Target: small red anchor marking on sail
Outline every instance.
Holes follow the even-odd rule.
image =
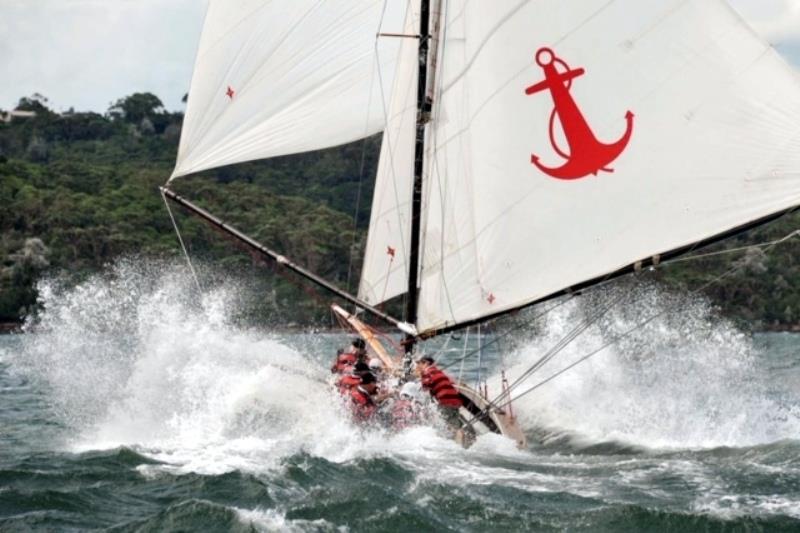
[[[395,248],[391,247],[392,246],[387,246],[387,254],[393,258],[395,257],[396,252]]]
[[[228,86],[226,91],[226,95],[232,100],[235,94],[235,92],[233,88],[229,86]]]
[[[561,167],[552,168],[541,164],[539,156],[532,154],[531,159],[532,164],[551,177],[566,180],[578,179],[591,175],[597,175],[599,171],[613,172],[609,165],[618,158],[627,146],[633,131],[634,114],[630,111],[626,112],[627,129],[622,138],[611,144],[606,144],[598,140],[570,92],[572,81],[586,72],[584,68],[572,69],[549,48],[543,47],[536,53],[536,63],[544,70],[545,80],[527,88],[525,92],[530,95],[547,90],[551,93],[554,104],[550,119],[549,131],[551,143],[555,151],[567,161]],[[569,148],[565,151],[557,145],[554,133],[554,127],[556,117],[560,123]]]

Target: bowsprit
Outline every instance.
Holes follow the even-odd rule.
[[[627,129],[622,138],[611,144],[606,144],[598,140],[575,101],[570,92],[572,81],[586,72],[584,68],[572,69],[549,48],[543,47],[536,53],[536,63],[544,70],[545,80],[527,88],[525,92],[530,95],[546,90],[550,91],[554,104],[549,123],[549,134],[553,149],[567,161],[561,167],[551,168],[541,164],[537,155],[532,154],[531,162],[544,173],[554,178],[570,180],[596,175],[600,171],[613,172],[609,165],[618,158],[625,149],[632,135],[634,114],[630,111],[626,112]],[[562,150],[556,142],[554,131],[556,116],[560,123],[569,147],[567,151]]]

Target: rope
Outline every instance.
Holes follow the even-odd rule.
[[[358,217],[360,208],[362,192],[364,172],[365,168],[366,149],[369,138],[365,138],[363,141],[362,153],[360,165],[359,178],[358,186],[353,218],[353,236],[351,243],[346,282],[347,291],[352,292],[351,287],[351,282],[354,259],[355,251],[355,246],[358,236]]]
[[[800,230],[796,230],[781,238],[764,243],[762,243],[724,250],[715,252],[675,258],[662,263],[662,265],[669,265],[677,263],[729,254],[748,250],[775,246],[800,235]]]
[[[392,191],[394,195],[396,215],[397,215],[397,226],[400,230],[399,233],[400,249],[404,262],[406,273],[408,268],[407,259],[409,255],[404,237],[402,219],[399,207],[401,205],[397,182],[398,178],[395,171],[394,152],[394,148],[390,134],[385,134],[382,141],[386,143],[389,170],[390,168]],[[378,51],[379,39],[380,35],[376,35],[375,46],[375,57],[378,64],[376,69],[381,99],[382,111],[385,124],[388,132],[390,120],[387,101],[385,95],[385,87],[382,72],[380,65]],[[382,26],[387,4],[384,0],[378,34],[380,34],[380,27]],[[407,2],[407,10],[411,10],[411,1]]]
[[[437,350],[432,354],[428,356],[432,357],[436,361],[444,354],[449,350],[449,345],[453,338],[452,336],[448,336],[443,345]]]
[[[440,283],[443,289],[451,319],[457,322],[449,287],[445,272],[446,228],[447,202],[448,198],[444,191],[448,189],[447,184],[449,180],[448,176],[443,176],[439,166],[439,132],[437,128],[432,128],[430,135],[430,149],[429,178],[426,183],[428,201],[432,201],[433,196],[431,192],[435,183],[439,191],[440,213],[440,222],[442,230],[439,234],[439,255],[437,259]],[[438,73],[435,79],[434,110],[433,123],[440,122],[442,111],[441,100],[445,76],[445,63],[437,63]],[[446,52],[448,41],[448,25],[444,22],[449,11],[449,4],[446,0],[440,15],[440,32],[437,45],[439,49],[438,55],[443,58]],[[422,245],[420,258],[422,266],[426,264],[425,252],[426,246]],[[464,161],[468,159],[467,154],[462,154]]]
[[[524,327],[528,327],[532,323],[541,318],[575,298],[575,295],[571,295],[567,298],[563,299],[563,300],[533,317],[530,321],[526,321],[506,330],[506,332],[501,335],[497,335],[493,340],[483,345],[484,349],[500,342],[503,338],[508,336]],[[460,362],[474,355],[480,351],[480,347],[451,362],[446,365],[440,366],[440,370],[445,370]]]
[[[502,345],[502,341],[498,341],[498,350],[500,361],[500,367],[503,372],[507,370],[505,356],[504,354],[505,352]],[[495,336],[496,334],[495,328],[492,328],[492,332]]]
[[[462,350],[462,354],[461,361],[458,377],[458,382],[463,382],[463,376],[465,360],[463,354],[466,354],[468,344],[469,336],[469,328],[467,328],[464,337],[464,345]]]
[[[376,34],[376,44],[374,48],[375,60],[375,64],[371,73],[369,93],[365,120],[364,137],[362,146],[356,202],[353,217],[353,237],[351,243],[346,281],[347,290],[352,293],[351,282],[354,257],[354,251],[355,245],[358,235],[358,216],[360,208],[362,194],[365,165],[367,146],[369,139],[366,134],[369,126],[369,109],[371,111],[373,91],[376,75],[375,77],[376,70],[380,70],[380,63],[378,55],[377,41],[384,19],[386,8],[386,2],[384,2]]]
[[[500,404],[496,404],[500,396],[491,403],[494,408],[502,408],[510,404],[514,401],[534,391],[569,370],[582,363],[640,329],[670,311],[669,309],[664,309],[652,315],[621,334],[614,337],[603,345],[550,376],[527,389],[515,397]],[[736,265],[711,280],[692,290],[690,294],[700,293],[715,284],[745,268],[745,265]],[[747,250],[751,248],[767,248],[768,253],[775,247],[800,234],[800,230],[796,230],[781,238],[765,243],[738,248],[737,251]],[[714,254],[705,254],[698,256],[693,256],[695,259],[712,255],[719,255],[719,252]],[[478,418],[476,417],[468,423]]]
[[[388,285],[390,280],[392,266],[395,258],[393,254],[389,261],[386,274],[385,279],[384,287],[381,295],[380,302],[384,303],[385,303],[386,299],[386,294],[388,289]]]
[[[475,387],[480,392],[481,376],[482,359],[483,351],[481,345],[481,326],[479,323],[477,326],[478,361],[477,372]]]
[[[367,113],[364,119],[364,140],[361,145],[361,161],[358,172],[358,191],[356,194],[356,204],[353,214],[353,239],[350,244],[350,257],[347,266],[347,281],[346,286],[348,291],[352,292],[350,285],[353,274],[353,257],[355,253],[356,240],[358,239],[358,212],[361,208],[361,194],[364,182],[364,169],[366,165],[367,155],[367,144],[370,140],[367,136],[367,132],[369,128],[369,110],[372,109],[372,94],[375,86],[376,70],[380,78],[380,69],[381,63],[378,54],[378,39],[386,12],[386,0],[384,0],[381,10],[381,16],[378,22],[378,28],[375,34],[375,45],[373,49],[375,60],[375,65],[370,76],[369,85],[369,97],[367,100]],[[383,95],[383,85],[381,82],[381,95]]]
[[[178,226],[168,201],[163,191],[162,190],[161,195],[174,228],[191,273],[199,293],[202,293],[202,288],[196,272]]]
[[[588,316],[565,336],[561,338],[558,342],[503,391],[491,401],[494,404],[507,397],[528,378],[543,367],[547,363],[560,353],[573,341],[601,318],[609,311],[623,300],[628,295],[625,291],[609,303]]]
[[[596,350],[582,357],[576,361],[521,393],[512,399],[508,399],[505,403],[497,405],[498,409],[509,405],[513,402],[535,390],[576,366],[621,340],[629,335],[657,318],[667,311],[664,311],[656,315],[654,315],[622,334],[614,338]]]

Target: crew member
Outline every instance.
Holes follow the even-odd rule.
[[[357,422],[366,422],[372,418],[377,410],[377,402],[376,398],[377,390],[377,383],[373,374],[366,372],[361,375],[360,384],[355,387],[351,390],[352,411],[354,417]]]
[[[352,352],[339,349],[331,369],[331,373],[338,373],[342,374],[346,372],[356,364],[357,360],[356,354]]]
[[[461,397],[451,379],[441,370],[435,365],[432,358],[426,356],[417,361],[415,369],[420,378],[423,389],[427,390],[435,400],[444,419],[449,425],[457,428],[460,427],[460,423],[458,411],[463,404]]]
[[[355,337],[351,344],[346,350],[337,350],[337,356],[331,368],[331,373],[343,373],[349,370],[357,361],[363,361],[366,363],[367,356],[366,351],[366,343],[362,338]]]
[[[342,377],[337,381],[337,385],[341,394],[345,395],[350,393],[351,389],[357,386],[361,383],[361,376],[366,373],[369,373],[370,369],[364,362],[358,362],[352,366],[350,371],[342,375]]]
[[[371,372],[376,375],[377,378],[382,378],[384,369],[382,361],[378,357],[369,359],[368,363],[368,367]]]
[[[350,351],[355,354],[358,360],[367,363],[368,361],[366,346],[364,339],[357,337],[353,339],[349,352]]]
[[[391,410],[391,424],[393,429],[400,430],[416,425],[422,422],[423,416],[423,407],[419,400],[420,386],[418,382],[407,382],[400,388],[399,395],[394,401]]]

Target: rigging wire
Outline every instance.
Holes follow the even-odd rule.
[[[369,95],[367,105],[367,111],[365,118],[365,136],[362,142],[362,147],[359,172],[359,178],[355,205],[353,217],[353,237],[351,241],[346,281],[346,285],[347,291],[352,293],[351,286],[356,241],[358,237],[358,220],[361,203],[367,148],[370,139],[366,135],[369,125],[370,115],[369,111],[372,107],[373,90],[375,85],[376,71],[380,71],[380,59],[378,53],[377,43],[385,15],[387,5],[385,0],[384,2],[376,33],[374,52],[375,64],[371,73],[370,80]]]
[[[502,340],[498,342],[498,347],[497,351],[499,355],[500,367],[500,373],[501,379],[500,388],[501,392],[508,389],[508,381],[506,373],[507,367],[506,365],[505,348],[502,344]],[[491,327],[490,332],[492,335],[496,335],[495,327]],[[488,398],[488,384],[485,396]],[[509,415],[511,412],[509,409]]]
[[[528,378],[538,371],[545,365],[560,353],[579,336],[593,325],[608,312],[622,301],[629,293],[623,292],[613,299],[607,304],[587,316],[565,336],[563,337],[541,357],[497,396],[491,402],[495,404],[502,399],[507,397]]]
[[[502,340],[498,342],[498,350],[500,361],[500,366],[502,371],[505,371],[507,369],[506,364],[506,359],[504,354],[505,352],[504,348],[502,345]],[[496,336],[496,331],[494,327],[492,327],[492,334]]]
[[[441,218],[439,222],[442,229],[439,233],[439,252],[438,265],[440,282],[443,289],[451,319],[457,323],[450,290],[445,273],[445,252],[447,248],[445,244],[447,206],[447,197],[444,192],[448,189],[448,175],[441,171],[439,164],[439,134],[438,129],[434,127],[431,132],[429,170],[430,174],[426,184],[428,201],[432,201],[433,180],[438,187]],[[433,124],[437,123],[441,120],[442,112],[441,101],[444,87],[445,71],[445,62],[438,59],[444,57],[448,41],[448,26],[446,19],[449,8],[449,1],[445,0],[439,15],[439,23],[440,31],[437,44],[439,57],[434,59],[438,68],[438,74],[435,78],[433,105]],[[421,265],[425,265],[425,247],[423,244],[421,252]],[[463,160],[467,159],[466,155],[462,153]],[[472,230],[475,235],[474,223]],[[463,153],[463,144],[460,145]]]
[[[530,319],[520,323],[508,329],[502,334],[496,336],[490,341],[483,345],[483,349],[498,343],[504,338],[521,329],[528,326],[532,323],[541,318],[570,301],[578,295],[573,294],[568,297],[563,299],[559,302]],[[461,357],[444,365],[440,366],[440,369],[445,370],[456,364],[461,362],[479,352],[480,348],[473,350]]]
[[[367,146],[370,138],[364,138],[362,145],[362,150],[359,174],[359,179],[353,217],[353,236],[351,242],[346,282],[347,291],[352,293],[351,284],[356,242],[358,238],[358,221],[361,202],[365,165]],[[370,93],[373,91],[370,88]]]
[[[509,397],[510,389],[534,373],[528,371],[517,379],[512,386],[490,402],[488,406],[464,424],[466,426],[481,418],[490,408],[501,409],[509,405],[514,401],[534,391],[569,370],[582,363],[640,329],[670,311],[669,309],[663,309],[635,325],[623,333],[614,337],[603,345],[550,376],[530,387],[513,398]],[[746,265],[736,265],[693,290],[689,294],[695,294],[701,292],[743,269]],[[739,248],[738,251],[747,250],[751,248],[766,248],[768,253],[775,247],[795,237],[800,235],[800,230],[796,230],[779,239],[765,243]],[[556,354],[549,357],[547,353],[530,368],[537,367],[536,371]],[[623,294],[600,312],[596,314],[598,319],[622,298]],[[710,254],[704,254],[700,256],[692,256],[696,258],[704,257]],[[497,403],[503,398],[508,398],[502,403]],[[572,336],[573,330],[566,337]],[[540,366],[539,361],[544,361]],[[562,343],[559,341],[556,346]],[[675,263],[671,262],[663,265]]]
[[[768,242],[712,252],[688,256],[679,257],[671,259],[662,263],[662,265],[669,265],[677,263],[730,254],[743,251],[747,251],[751,249],[768,248],[780,244],[792,238],[800,235],[800,230],[796,230],[779,239]]]
[[[495,407],[501,409],[509,405],[515,401],[539,388],[572,368],[585,361],[626,337],[642,327],[653,321],[667,311],[652,316],[623,333],[615,337],[597,349],[591,352],[550,376],[531,387],[525,390],[512,399],[509,399],[501,404],[495,404]]]
[[[481,347],[481,326],[479,323],[477,326],[477,342],[478,346],[477,348],[478,352],[477,371],[476,383],[475,386],[476,390],[480,391],[481,379],[482,359],[483,351]]]
[[[383,143],[386,143],[386,151],[391,179],[392,191],[394,195],[394,204],[397,220],[398,233],[400,244],[400,253],[403,260],[403,270],[406,271],[408,267],[407,260],[409,253],[406,246],[405,234],[403,230],[403,218],[399,208],[401,204],[398,186],[398,178],[395,169],[395,150],[391,135],[385,133],[389,130],[390,120],[388,106],[386,99],[386,89],[383,78],[383,74],[379,60],[378,47],[382,25],[385,16],[388,0],[384,0],[379,26],[375,41],[375,56],[377,64],[376,72],[381,100],[381,107],[386,128],[382,139],[381,158],[383,158]],[[412,1],[408,0],[406,8],[406,13],[411,13]],[[391,270],[387,276],[386,285],[388,286]],[[366,250],[370,250],[368,234]],[[402,43],[400,49],[402,50]]]
[[[436,360],[449,350],[449,345],[453,338],[452,336],[448,336],[443,345],[430,356],[435,360]]]
[[[469,326],[464,335],[464,345],[463,345],[461,361],[458,377],[458,382],[463,382],[463,378],[465,359],[463,356],[467,351],[468,342],[469,338]]]
[[[191,259],[180,231],[175,219],[167,198],[162,189],[161,195],[174,228],[191,273],[199,293],[202,294],[202,288],[194,266]]]
[[[379,301],[385,303],[386,299],[386,295],[390,279],[392,267],[395,259],[394,255],[391,254],[385,277],[385,281],[383,290]]]

